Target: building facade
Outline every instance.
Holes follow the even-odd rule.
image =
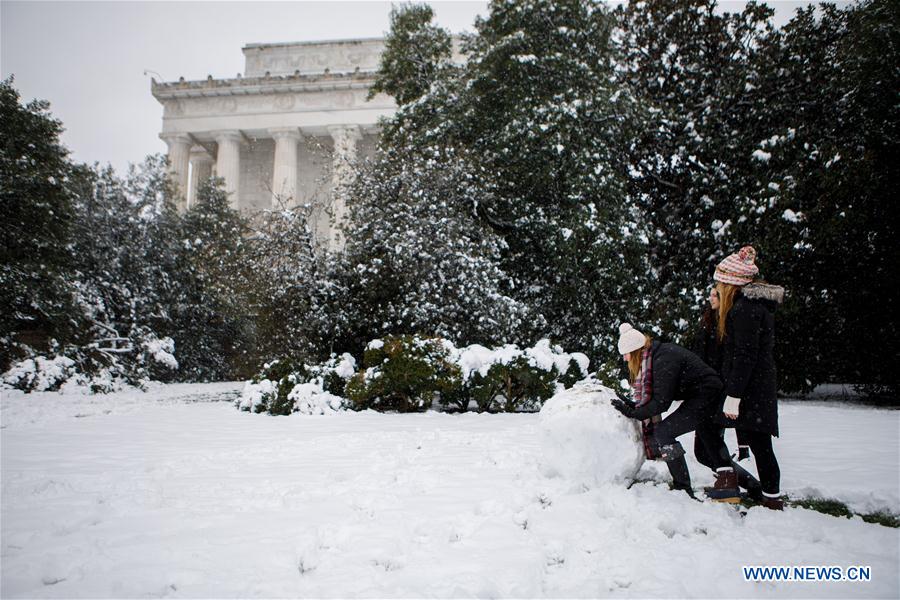
[[[346,219],[346,204],[341,190],[351,176],[354,161],[374,155],[379,118],[391,116],[397,108],[391,97],[381,94],[366,100],[375,78],[384,44],[382,38],[317,42],[251,44],[243,48],[246,72],[232,79],[208,79],[199,81],[152,82],[152,94],[164,106],[161,138],[167,143],[171,175],[179,190],[180,210],[186,209],[195,199],[199,182],[213,175],[223,177],[232,207],[247,215],[270,208],[308,206],[316,243],[335,251],[343,247],[342,225]]]

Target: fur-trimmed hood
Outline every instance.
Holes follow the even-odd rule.
[[[783,287],[766,283],[754,282],[741,287],[741,291],[743,296],[750,300],[764,300],[780,304],[783,302],[785,291]]]

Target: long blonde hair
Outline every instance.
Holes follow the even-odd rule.
[[[726,332],[726,318],[733,305],[736,294],[739,290],[739,286],[734,285],[721,282],[717,282],[716,287],[719,298],[717,330],[717,338],[720,343],[724,339]]]
[[[628,366],[630,377],[630,382],[634,383],[640,373],[642,364],[643,350],[650,347],[652,343],[652,337],[645,335],[645,342],[643,347],[637,350],[635,350],[629,353]]]

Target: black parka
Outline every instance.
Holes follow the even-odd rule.
[[[705,313],[694,338],[691,344],[691,350],[696,354],[708,365],[713,368],[716,372],[721,373],[722,361],[722,346],[717,337],[717,329],[715,325],[716,320],[714,313],[708,317]]]
[[[648,403],[636,408],[632,417],[638,419],[645,419],[666,412],[674,400],[681,400],[699,411],[707,410],[721,398],[722,381],[715,371],[701,360],[696,354],[676,344],[653,341],[651,349],[652,355],[652,386],[651,399]]]
[[[774,358],[774,314],[776,307],[783,299],[784,291],[782,287],[761,283],[751,283],[742,288],[726,318],[726,332],[722,348],[722,377],[725,382],[725,395],[741,399],[737,420],[728,419],[721,414],[716,419],[725,426],[778,435],[778,423],[776,370]]]

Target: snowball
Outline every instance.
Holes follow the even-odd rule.
[[[542,455],[541,470],[546,476],[566,478],[575,486],[593,487],[609,483],[626,483],[633,480],[644,461],[644,453],[637,421],[624,417],[610,405],[610,400],[616,397],[613,391],[601,385],[594,379],[589,379],[556,394],[545,403],[540,413]]]

